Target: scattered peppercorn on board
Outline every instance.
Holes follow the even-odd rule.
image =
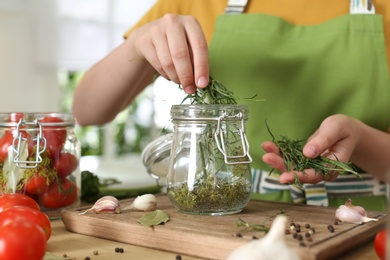
[[[162,210],[168,214],[170,219],[166,224],[149,227],[142,226],[138,221],[146,212],[127,210],[119,214],[97,214],[90,212],[82,215],[78,214],[84,211],[91,206],[64,210],[61,213],[63,223],[69,231],[82,234],[144,247],[209,259],[226,259],[230,252],[241,245],[253,239],[260,239],[266,234],[261,231],[246,231],[236,225],[239,219],[244,221],[250,225],[264,225],[267,229],[271,226],[273,219],[279,214],[284,214],[289,217],[290,222],[286,229],[286,242],[304,259],[333,259],[371,240],[377,232],[385,227],[386,223],[385,213],[368,211],[368,216],[379,220],[362,224],[355,224],[335,222],[335,208],[301,205],[296,205],[274,202],[251,200],[243,211],[237,214],[221,216],[208,216],[183,214],[174,208],[165,194],[157,195],[157,209]],[[122,209],[131,204],[134,199],[121,200]],[[300,232],[295,228],[300,225]]]

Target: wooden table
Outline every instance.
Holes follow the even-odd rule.
[[[126,259],[145,259],[152,260],[156,259],[161,260],[175,260],[177,255],[178,254],[140,247],[122,243],[74,233],[67,231],[61,220],[54,220],[52,223],[52,235],[48,242],[47,251],[47,258],[52,259],[51,257],[56,256],[60,259],[67,259],[62,256],[66,255],[68,259],[82,260],[89,256],[91,260],[109,260],[113,259],[117,260]],[[374,250],[373,243],[372,241],[357,249],[338,259],[351,260],[367,259],[374,260],[379,259]],[[190,256],[182,255],[182,260],[196,260],[200,258]],[[123,248],[125,253],[116,253],[114,248]],[[98,251],[98,255],[94,255],[94,251]]]
[[[173,253],[154,250],[150,249],[117,242],[79,234],[67,231],[61,220],[52,221],[52,235],[48,242],[47,249],[47,253],[46,257],[51,260],[53,255],[59,257],[58,259],[64,259],[84,260],[88,255],[91,260],[123,260],[127,259],[141,260],[145,259],[150,260],[158,259],[159,260],[175,260],[177,255]],[[199,258],[181,255],[183,260],[194,260]],[[116,253],[114,248],[124,248],[124,253]],[[94,255],[94,251],[98,251],[98,255]],[[65,254],[67,258],[63,257]]]

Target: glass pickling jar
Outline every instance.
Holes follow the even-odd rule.
[[[167,180],[167,193],[174,206],[182,212],[190,214],[211,215],[221,215],[238,213],[246,206],[250,198],[251,188],[251,177],[250,164],[252,160],[249,154],[249,145],[245,133],[245,124],[248,118],[248,111],[246,106],[240,105],[210,105],[176,105],[171,107],[171,117],[173,124],[173,136]]]
[[[63,208],[79,205],[80,200],[81,180],[79,164],[80,154],[80,145],[74,133],[75,121],[72,113],[0,113],[0,195],[10,193],[23,193],[35,199],[43,210],[47,212],[52,211],[57,211]]]

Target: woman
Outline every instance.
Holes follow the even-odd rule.
[[[247,124],[247,132],[253,159],[253,190],[255,198],[285,201],[303,202],[316,205],[337,206],[349,198],[368,209],[385,210],[385,185],[378,180],[385,180],[385,173],[389,169],[390,137],[387,131],[390,125],[390,85],[389,74],[390,46],[390,27],[382,27],[390,22],[390,3],[385,0],[374,1],[376,14],[350,14],[350,1],[330,0],[313,1],[265,0],[252,1],[202,0],[160,0],[135,26],[125,34],[126,41],[87,72],[75,92],[73,110],[77,120],[81,125],[106,123],[111,120],[122,110],[152,81],[155,71],[174,82],[182,85],[186,93],[192,93],[198,88],[207,87],[209,75],[222,82],[239,97],[239,103],[249,105],[250,118]],[[285,166],[274,143],[268,141],[270,137],[265,125],[266,119],[275,138],[285,135],[293,139],[310,139],[303,149],[306,157],[315,157],[321,154],[344,161],[350,160],[362,170],[363,181],[349,175],[333,177],[330,182],[322,182],[322,176],[313,172],[297,173],[302,183],[308,183],[303,190],[291,185],[284,185],[294,181],[294,172],[285,172]],[[284,173],[280,176],[267,174],[273,167]],[[263,98],[265,102],[256,102],[247,98],[256,95]],[[260,145],[267,152],[263,157]],[[366,6],[366,11],[375,10],[370,6]]]

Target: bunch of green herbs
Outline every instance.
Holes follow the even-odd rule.
[[[187,100],[190,100],[190,104],[237,104],[236,98],[233,92],[229,91],[224,84],[210,77],[208,86],[205,88],[197,88],[194,94],[189,94],[183,99],[182,104]]]
[[[317,173],[323,175],[324,180],[332,177],[335,172],[342,174],[350,173],[353,174],[359,178],[361,178],[354,165],[350,162],[342,162],[337,159],[335,160],[322,156],[318,156],[314,158],[308,158],[304,156],[303,152],[304,140],[293,140],[283,135],[280,140],[276,141],[274,136],[270,130],[268,124],[266,124],[268,131],[272,138],[272,140],[278,147],[281,155],[285,163],[287,171],[301,172],[305,173],[305,170],[309,169],[313,169]],[[295,179],[293,184],[301,187],[302,185],[296,174],[295,174]],[[274,169],[272,169],[270,173],[272,173]]]

